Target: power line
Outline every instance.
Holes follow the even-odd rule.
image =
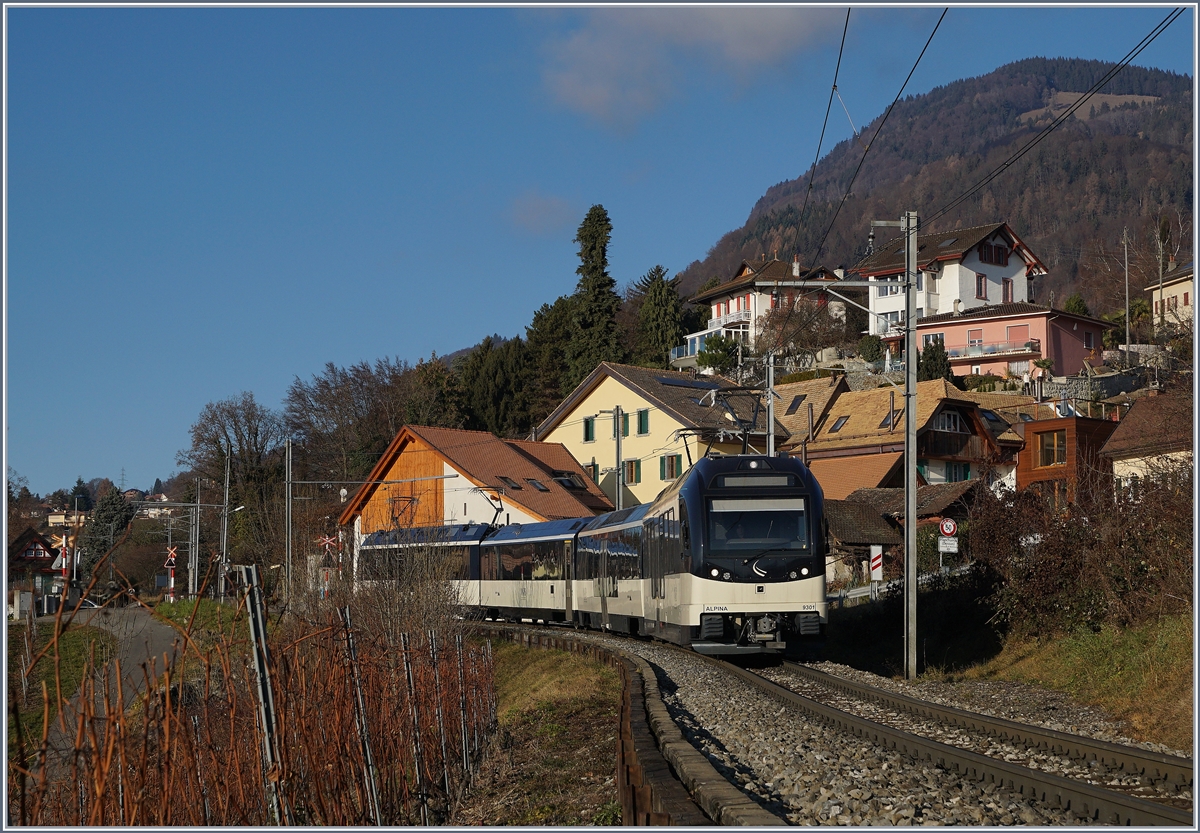
[[[835,212],[829,224],[813,257],[813,263],[817,262],[843,206],[851,193],[854,182],[859,174],[869,152],[903,93],[921,61],[946,14],[949,9],[944,9],[938,21],[917,58],[895,98],[883,116],[876,130],[866,148],[847,186],[846,191]]]
[[[818,263],[821,254],[843,206],[848,198],[870,150],[896,104],[899,100],[916,70],[946,15],[948,9],[944,9],[930,35],[893,101],[883,116],[871,140],[867,145],[859,162],[847,186],[844,194],[818,246],[811,259],[812,265]],[[790,325],[795,309],[795,303],[788,310],[780,329],[781,334]],[[836,71],[835,82],[830,98],[830,107],[833,95],[836,92]],[[840,71],[841,52],[839,53],[838,66]],[[806,192],[805,206],[807,205],[808,193]],[[845,30],[842,37],[844,47]],[[846,24],[848,29],[849,11]],[[815,163],[812,174],[815,176]],[[827,107],[826,120],[829,112]]]
[[[812,190],[812,183],[815,176],[815,170],[819,161],[823,141],[834,96],[837,92],[837,85],[847,32],[851,9],[848,8],[840,47],[835,69],[832,86],[817,149],[811,169],[808,183],[805,193],[805,198],[801,208],[798,224],[798,229],[804,225],[805,213]]]
[[[1086,93],[1017,151],[989,173],[975,185],[926,219],[925,223],[930,224],[975,194],[1007,170],[1010,166],[1064,123],[1087,101],[1117,75],[1121,71],[1176,19],[1184,12],[1184,8],[1176,8],[1131,50],[1127,55],[1100,78]]]

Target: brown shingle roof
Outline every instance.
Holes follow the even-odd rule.
[[[1191,398],[1177,394],[1163,394],[1140,398],[1134,403],[1101,450],[1102,455],[1119,459],[1157,456],[1176,452],[1193,450],[1193,403]]]
[[[528,510],[533,515],[548,519],[585,517],[612,510],[612,504],[562,444],[500,439],[487,432],[412,425],[402,428],[373,468],[368,481],[379,480],[394,463],[402,448],[413,437],[442,457],[456,470],[476,484],[504,489],[504,501]],[[346,506],[339,519],[341,525],[352,523],[379,485],[366,483]],[[565,471],[575,475],[586,485],[584,490],[570,489],[552,479],[554,471]],[[501,480],[501,476],[511,478],[522,487],[516,491]],[[547,489],[543,492],[530,483],[530,479],[536,480]]]
[[[809,454],[842,449],[900,444],[904,442],[905,422],[903,388],[889,387],[847,392],[839,396],[818,427],[815,439],[808,447]],[[945,380],[933,380],[918,383],[916,424],[918,433],[925,431],[933,415],[947,402],[957,402],[974,410],[976,404],[962,396],[962,392]],[[888,414],[893,391],[896,411],[900,411],[891,430],[884,422]],[[832,429],[843,417],[847,418],[835,433]]]
[[[692,298],[693,302],[702,303],[742,289],[751,289],[756,281],[790,281],[799,279],[793,273],[793,264],[776,260],[743,261],[735,276],[729,280]],[[809,280],[833,280],[837,277],[829,270],[821,265],[814,268],[800,266],[800,279]]]
[[[1073,314],[1058,309],[1025,302],[1011,302],[964,309],[959,312],[951,312],[922,317],[918,319],[918,326],[949,322],[957,322],[965,320],[1000,318],[1013,316],[1052,315],[1097,324],[1105,328],[1110,328],[1114,326],[1099,319],[1087,316]]]
[[[876,507],[867,503],[844,500],[825,500],[824,507],[831,536],[843,545],[860,546],[875,544],[888,546],[903,543],[903,536],[884,517]]]
[[[961,500],[983,481],[972,480],[954,483],[936,484],[917,487],[917,517],[925,517],[944,514],[947,508]],[[883,488],[881,489],[860,489],[849,495],[848,500],[870,504],[883,514],[897,518],[903,518],[905,510],[905,497],[903,488]]]
[[[1037,257],[1019,239],[1007,223],[1002,222],[918,236],[918,268],[924,269],[937,260],[959,260],[973,247],[1001,231],[1009,239],[1025,262],[1041,269],[1034,274],[1045,274],[1047,270]],[[866,257],[855,266],[853,271],[863,275],[875,276],[902,272],[905,266],[904,237],[901,235],[883,244],[872,254]]]
[[[738,424],[726,416],[731,411],[747,423],[754,417],[750,433],[765,434],[766,408],[760,404],[755,416],[755,405],[761,401],[757,392],[744,390],[725,394],[723,399],[714,395],[719,389],[736,388],[735,382],[720,376],[693,376],[689,373],[603,362],[538,426],[537,435],[542,437],[567,416],[578,402],[606,378],[614,378],[686,427],[700,430],[706,436],[723,431],[731,435],[740,431]],[[787,438],[786,430],[776,418],[775,433],[779,439]]]
[[[814,424],[818,424],[836,398],[842,394],[849,392],[849,386],[843,374],[831,377],[777,385],[775,389],[779,397],[775,405],[775,417],[791,435],[788,444],[792,446],[808,436],[808,412],[811,404]]]
[[[820,484],[826,499],[842,500],[858,489],[879,487],[886,483],[897,469],[903,457],[902,451],[878,454],[871,454],[810,460],[809,468]]]
[[[547,519],[584,517],[612,509],[611,503],[561,443],[548,444],[500,439],[488,432],[421,426],[407,426],[409,430],[445,457],[456,469],[483,484],[505,489],[505,501],[518,504]],[[587,492],[571,490],[551,480],[551,470],[559,467],[548,463],[546,459],[552,459],[566,470],[578,475],[588,487]],[[522,487],[518,493],[500,479],[501,475],[514,480]],[[543,492],[529,483],[531,478],[545,485],[549,491]],[[558,446],[553,451],[538,446]],[[591,496],[586,501],[581,497],[585,494]]]

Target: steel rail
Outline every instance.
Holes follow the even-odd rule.
[[[839,731],[855,735],[884,748],[892,749],[907,757],[956,771],[968,779],[992,783],[1055,806],[1096,823],[1140,826],[1157,825],[1195,826],[1192,812],[1136,798],[1061,776],[1037,771],[924,738],[856,716],[807,698],[747,670],[715,658],[696,653],[700,657],[788,705],[826,722]]]
[[[1143,776],[1177,791],[1193,788],[1193,763],[1191,759],[1090,738],[977,713],[918,699],[826,673],[794,662],[785,662],[785,667],[789,672],[858,698],[872,700],[891,708],[994,737],[1016,745],[1020,745],[1083,761],[1096,760],[1110,768]]]

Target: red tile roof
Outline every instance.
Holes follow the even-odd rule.
[[[591,516],[612,510],[612,504],[562,444],[501,439],[488,432],[410,425],[401,430],[377,463],[368,479],[377,480],[393,465],[405,438],[412,435],[441,456],[459,473],[477,484],[504,490],[504,501],[547,520]],[[352,522],[378,486],[367,483],[349,503],[338,521],[344,525]],[[571,473],[584,483],[585,489],[571,489],[553,479],[555,471]],[[516,490],[501,480],[502,476],[515,481],[521,488]],[[535,479],[546,488],[543,492],[530,482]]]

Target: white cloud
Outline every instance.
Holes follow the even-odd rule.
[[[832,37],[840,38],[845,9],[777,6],[755,7],[638,8],[597,9],[584,14],[582,25],[547,42],[543,79],[552,96],[565,107],[613,126],[626,127],[658,108],[684,82],[686,70],[698,64],[711,72],[727,75],[740,84],[748,82],[762,71],[778,65]]]
[[[510,220],[517,226],[535,235],[550,235],[561,231],[570,227],[579,212],[566,200],[556,196],[543,194],[536,190],[531,190],[515,198],[510,206],[509,212]]]

